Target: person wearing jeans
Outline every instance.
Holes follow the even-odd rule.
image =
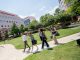
[[[48,48],[49,48],[49,43],[48,45],[47,39],[43,31],[43,29],[39,29],[39,35],[42,42],[42,49],[44,49],[44,45],[45,43]]]

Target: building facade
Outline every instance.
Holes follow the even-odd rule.
[[[36,20],[36,18],[32,16],[29,16],[24,19],[30,20],[30,22],[34,20]]]
[[[32,16],[29,16],[23,19],[18,16],[18,15],[7,12],[0,10],[0,38],[6,34],[4,33],[10,31],[12,26],[13,26],[13,22],[14,23],[18,26],[16,27],[21,27],[19,26],[24,25],[24,27],[25,27],[30,24],[31,20],[32,21],[36,19]]]
[[[59,6],[60,10],[65,10],[63,11],[67,10],[67,8],[72,4],[70,3],[65,3],[65,0],[59,0]]]
[[[24,25],[27,26],[30,24],[30,20],[28,19],[24,19]]]
[[[24,25],[27,26],[31,23],[29,22],[33,22],[31,21],[36,20],[36,18],[32,16],[27,16],[29,17],[25,17],[24,20]]]
[[[21,25],[21,24],[25,26],[29,24],[27,23],[29,23],[27,19],[26,20],[19,17],[18,15],[7,12],[0,10],[0,38],[2,34],[3,36],[4,33],[9,31],[13,24],[14,22],[19,28]]]

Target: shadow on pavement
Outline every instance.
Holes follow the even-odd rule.
[[[48,50],[53,50],[53,48],[49,48]]]
[[[4,48],[4,46],[0,46],[0,47]]]

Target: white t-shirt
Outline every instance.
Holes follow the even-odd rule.
[[[27,39],[26,35],[22,35],[22,40],[24,41],[28,40]]]

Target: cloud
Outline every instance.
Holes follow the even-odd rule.
[[[36,20],[39,20],[39,18],[36,13],[33,13],[28,16],[32,16],[36,18]]]
[[[18,14],[19,17],[24,18],[27,16],[19,15]]]
[[[48,12],[49,13],[52,15],[56,12],[54,11],[60,6],[55,6],[53,9]]]
[[[40,11],[43,11],[47,8],[44,6],[40,8]]]
[[[32,16],[36,17],[36,13],[33,13],[28,16]]]
[[[32,14],[28,16],[32,16],[36,18],[36,20],[40,21],[39,20],[39,15],[38,17],[36,13],[32,13]]]
[[[18,15],[19,17],[24,18],[28,16],[32,16],[36,18],[36,20],[39,20],[39,16],[36,15],[36,13],[32,13],[32,14],[24,16],[22,15]]]

